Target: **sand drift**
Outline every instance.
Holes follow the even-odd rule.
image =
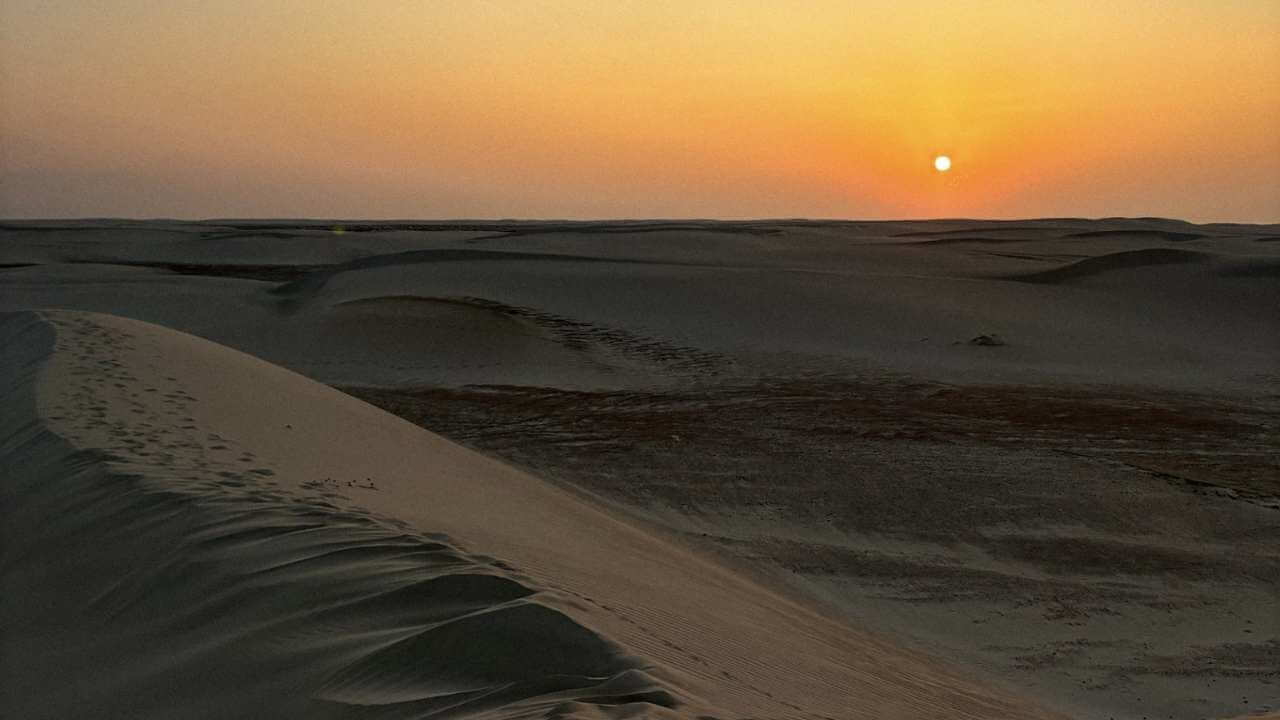
[[[542,221],[126,220],[4,221],[0,231],[0,381],[4,388],[0,565],[0,706],[19,716],[698,717],[1022,717],[1038,713],[994,686],[1071,716],[1195,720],[1280,708],[1280,372],[1280,225],[1197,224],[1159,218],[1047,219],[1008,221]]]
[[[144,323],[83,312],[7,314],[0,324],[4,353],[3,518],[4,707],[16,717],[377,717],[1050,717],[1011,697],[982,687],[939,664],[827,621],[545,483],[282,369],[198,338]]]

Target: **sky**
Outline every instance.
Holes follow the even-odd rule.
[[[788,0],[342,0],[3,0],[0,4],[0,217],[662,218],[847,218],[1167,216],[1197,221],[1280,222],[1280,0]],[[934,170],[938,154],[952,158],[950,172]]]

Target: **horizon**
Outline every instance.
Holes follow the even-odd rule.
[[[1272,224],[1280,215],[1280,2],[1233,0],[1212,5],[1127,1],[1088,7],[1063,0],[1041,3],[922,0],[847,3],[813,0],[781,9],[768,2],[594,3],[581,0],[511,3],[470,0],[437,3],[385,2],[355,6],[290,0],[253,3],[121,0],[96,7],[68,0],[13,0],[0,7],[0,101],[0,217],[16,219],[139,218],[466,218],[596,221],[629,219],[921,221],[938,219],[1181,218],[1193,223]]]
[[[34,223],[43,222],[164,222],[201,223],[237,222],[304,223],[375,223],[379,224],[420,223],[445,226],[462,224],[541,223],[593,224],[616,223],[848,223],[909,223],[980,222],[1001,223],[1061,221],[1072,222],[1108,222],[1121,221],[1168,222],[1199,226],[1223,225],[1260,226],[1280,225],[1280,221],[1189,220],[1184,218],[1148,215],[1118,216],[964,217],[903,217],[881,218],[827,217],[602,217],[391,217],[301,217],[279,216],[244,217],[116,216],[15,217],[0,217],[0,222]]]

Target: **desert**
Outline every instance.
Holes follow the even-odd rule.
[[[4,384],[1,586],[4,635],[0,705],[12,717],[665,718],[1220,718],[1274,713],[1280,706],[1280,225],[1188,222],[1157,218],[1023,220],[711,221],[7,220],[0,227],[0,376]]]

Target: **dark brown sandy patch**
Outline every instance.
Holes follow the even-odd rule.
[[[1089,387],[964,386],[894,380],[809,378],[673,392],[578,392],[522,387],[397,390],[348,387],[348,392],[441,433],[630,508],[687,543],[858,623],[877,617],[934,650],[941,648],[1070,705],[1122,716],[1160,697],[1161,717],[1197,718],[1193,707],[1235,707],[1237,688],[1261,696],[1271,678],[1256,674],[1173,687],[1166,668],[1197,667],[1199,649],[1227,642],[1280,643],[1274,588],[1280,586],[1280,513],[1272,509],[1280,463],[1275,454],[1280,408],[1267,401],[1244,402],[1200,395]]]
[[[350,393],[422,425],[488,449],[567,445],[601,457],[625,456],[647,446],[658,452],[683,453],[682,445],[710,443],[721,458],[743,453],[792,457],[811,444],[838,449],[853,443],[918,441],[925,444],[993,446],[1013,451],[1031,448],[1117,464],[1193,491],[1224,489],[1245,499],[1266,502],[1280,494],[1280,460],[1270,451],[1280,440],[1280,410],[1264,407],[1246,407],[1201,396],[1007,386],[959,386],[928,383],[789,380],[703,390],[662,392],[592,392],[501,386],[464,389],[416,389],[344,388]]]
[[[1050,574],[1059,576],[1077,574],[1104,576],[1134,575],[1178,578],[1188,580],[1244,581],[1275,584],[1280,588],[1280,559],[1256,559],[1234,558],[1219,551],[1179,548],[1158,544],[1119,541],[1084,537],[1010,535],[987,538],[981,545],[996,558],[1031,564]]]
[[[1154,655],[1146,659],[1152,673],[1176,676],[1211,676],[1268,678],[1280,686],[1280,641],[1274,640],[1256,643],[1228,643],[1194,648],[1188,653],[1175,656]]]

